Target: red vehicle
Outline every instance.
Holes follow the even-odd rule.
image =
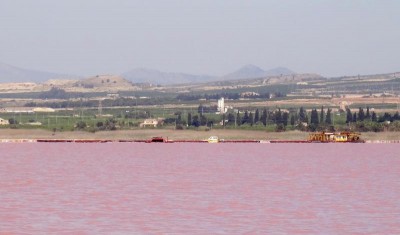
[[[152,137],[151,139],[146,141],[146,143],[173,143],[173,141],[169,141],[167,138],[159,137]]]

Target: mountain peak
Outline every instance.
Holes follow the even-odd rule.
[[[250,78],[263,77],[265,73],[266,72],[259,67],[251,64],[248,64],[235,71],[224,76],[222,77],[225,79],[241,79]]]
[[[271,76],[287,75],[291,74],[295,74],[296,73],[284,67],[279,67],[271,69],[266,71],[255,65],[249,64],[248,64],[233,72],[224,76],[223,75],[224,80],[229,79],[238,79],[257,78]]]
[[[252,64],[248,64],[244,66],[237,71],[243,70],[250,71],[264,71],[264,70],[257,66]]]

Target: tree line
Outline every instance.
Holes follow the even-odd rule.
[[[276,131],[284,131],[289,124],[293,127],[297,127],[302,130],[315,130],[320,125],[328,126],[332,124],[332,110],[329,108],[325,114],[323,106],[321,110],[322,115],[319,117],[316,109],[312,109],[310,121],[307,112],[302,106],[298,112],[293,110],[289,111],[284,111],[280,109],[272,110],[265,108],[261,110],[257,108],[254,112],[246,110],[244,111],[230,112],[222,115],[222,125],[225,126],[237,127],[244,126],[252,126],[256,125],[259,126],[276,125]],[[186,125],[196,127],[213,124],[215,120],[210,121],[204,114],[204,106],[199,106],[197,114],[188,113]]]
[[[382,123],[383,122],[391,122],[395,121],[400,120],[400,116],[398,111],[393,115],[387,112],[385,112],[382,116],[378,117],[376,113],[374,111],[370,112],[370,108],[368,106],[365,113],[363,108],[359,108],[359,111],[357,112],[352,113],[350,109],[348,107],[346,110],[346,123],[350,123],[366,121],[378,122]]]
[[[267,108],[261,109],[256,109],[255,112],[246,110],[244,111],[230,112],[222,115],[221,120],[223,126],[230,127],[253,126],[260,126],[275,125],[275,131],[285,131],[290,125],[291,129],[297,129],[303,131],[334,131],[339,126],[333,123],[333,114],[330,108],[326,109],[322,106],[319,111],[315,107],[308,113],[305,108],[301,107],[297,110],[292,109],[288,110],[282,110],[279,108],[275,110],[271,110]],[[384,131],[385,129],[392,130],[400,130],[400,116],[398,112],[393,115],[387,112],[380,116],[373,112],[368,107],[364,113],[364,108],[359,108],[359,111],[352,113],[350,109],[346,109],[346,122],[347,126],[339,128],[348,130],[361,131]],[[191,126],[198,127],[201,126],[210,126],[218,120],[211,120],[201,111],[200,106],[197,114],[188,113],[186,125]]]

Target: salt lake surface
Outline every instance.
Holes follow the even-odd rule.
[[[211,234],[400,234],[400,144],[179,144],[109,143],[104,144],[50,143],[25,143],[21,144],[0,144],[0,234]]]

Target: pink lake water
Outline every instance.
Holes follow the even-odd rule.
[[[0,234],[400,234],[400,144],[178,144],[111,143],[94,144],[60,143],[56,144],[36,143],[0,144]]]

